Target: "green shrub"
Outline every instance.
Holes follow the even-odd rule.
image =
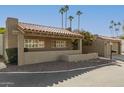
[[[73,41],[72,40],[72,44],[73,50],[77,50],[78,48],[78,40],[77,39]]]
[[[18,62],[18,49],[16,48],[10,48],[6,49],[6,52],[8,57],[8,61],[11,63],[17,64]],[[24,52],[28,52],[28,49],[26,48],[24,48]]]
[[[5,28],[1,27],[0,28],[0,34],[4,34],[5,32]]]
[[[17,64],[18,62],[18,52],[17,48],[10,48],[6,49],[6,51],[8,58],[9,63],[13,63]]]

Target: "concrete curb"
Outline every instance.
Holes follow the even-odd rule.
[[[72,69],[68,70],[64,70],[54,71],[49,71],[35,72],[0,72],[0,74],[18,74],[16,73],[23,74],[33,74],[31,73],[36,74],[43,74],[56,73],[60,73],[69,72],[81,70],[93,68],[104,66],[110,65],[110,64],[114,63],[113,61],[112,63],[108,63],[100,65],[88,67],[80,68]]]

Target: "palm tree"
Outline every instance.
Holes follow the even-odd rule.
[[[80,31],[80,15],[83,14],[81,11],[77,11],[76,15],[78,16],[78,31]]]
[[[73,16],[69,16],[68,18],[70,22],[70,28],[72,28],[72,20],[75,18]]]
[[[65,18],[65,28],[67,28],[67,13],[69,9],[69,6],[67,5],[64,6]]]
[[[112,19],[110,22],[109,30],[110,29],[112,37],[114,37],[114,21]]]
[[[61,13],[62,19],[62,29],[63,27],[63,15],[65,11],[63,7],[59,10],[60,15]]]
[[[119,22],[117,23],[112,20],[111,22],[110,20],[110,24],[109,28],[113,34],[113,38],[114,36],[114,32],[118,38],[118,34],[120,29],[121,23]]]
[[[117,37],[118,37],[120,29],[121,23],[119,21],[116,25],[115,32],[116,30]]]
[[[118,36],[119,31],[120,29],[121,23],[119,21],[118,23],[114,23],[114,28],[117,38]]]

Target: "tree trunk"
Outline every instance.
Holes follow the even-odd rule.
[[[70,21],[70,28],[72,28],[72,21]]]
[[[78,17],[78,33],[80,30],[80,14]]]
[[[66,11],[65,18],[65,28],[67,28],[67,13]]]
[[[63,27],[63,13],[62,15],[62,29]]]

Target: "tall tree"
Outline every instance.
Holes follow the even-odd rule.
[[[113,32],[113,36],[114,38],[114,33],[115,33],[117,37],[118,37],[118,36],[120,29],[121,23],[119,22],[117,23],[112,20],[111,22],[110,20],[110,24],[109,28],[111,31],[112,34]]]
[[[78,31],[80,31],[80,15],[83,14],[81,11],[77,11],[76,15],[78,16]]]
[[[67,28],[67,15],[69,8],[69,6],[67,5],[64,6],[65,18],[65,28]]]
[[[61,24],[63,29],[63,15],[65,11],[66,10],[62,7],[59,11],[60,15],[61,13],[62,19],[61,18],[62,22]]]
[[[110,29],[112,37],[114,37],[114,21],[112,19],[110,22],[109,30]]]
[[[91,45],[94,40],[96,39],[94,35],[91,33],[87,31],[81,30],[80,35],[81,33],[84,37],[83,41],[82,39],[82,44],[85,45]]]
[[[116,24],[116,28],[115,29],[117,37],[119,36],[119,34],[121,23],[119,22],[117,23]]]
[[[75,18],[73,16],[69,16],[68,18],[70,22],[70,28],[72,28],[72,20]]]

